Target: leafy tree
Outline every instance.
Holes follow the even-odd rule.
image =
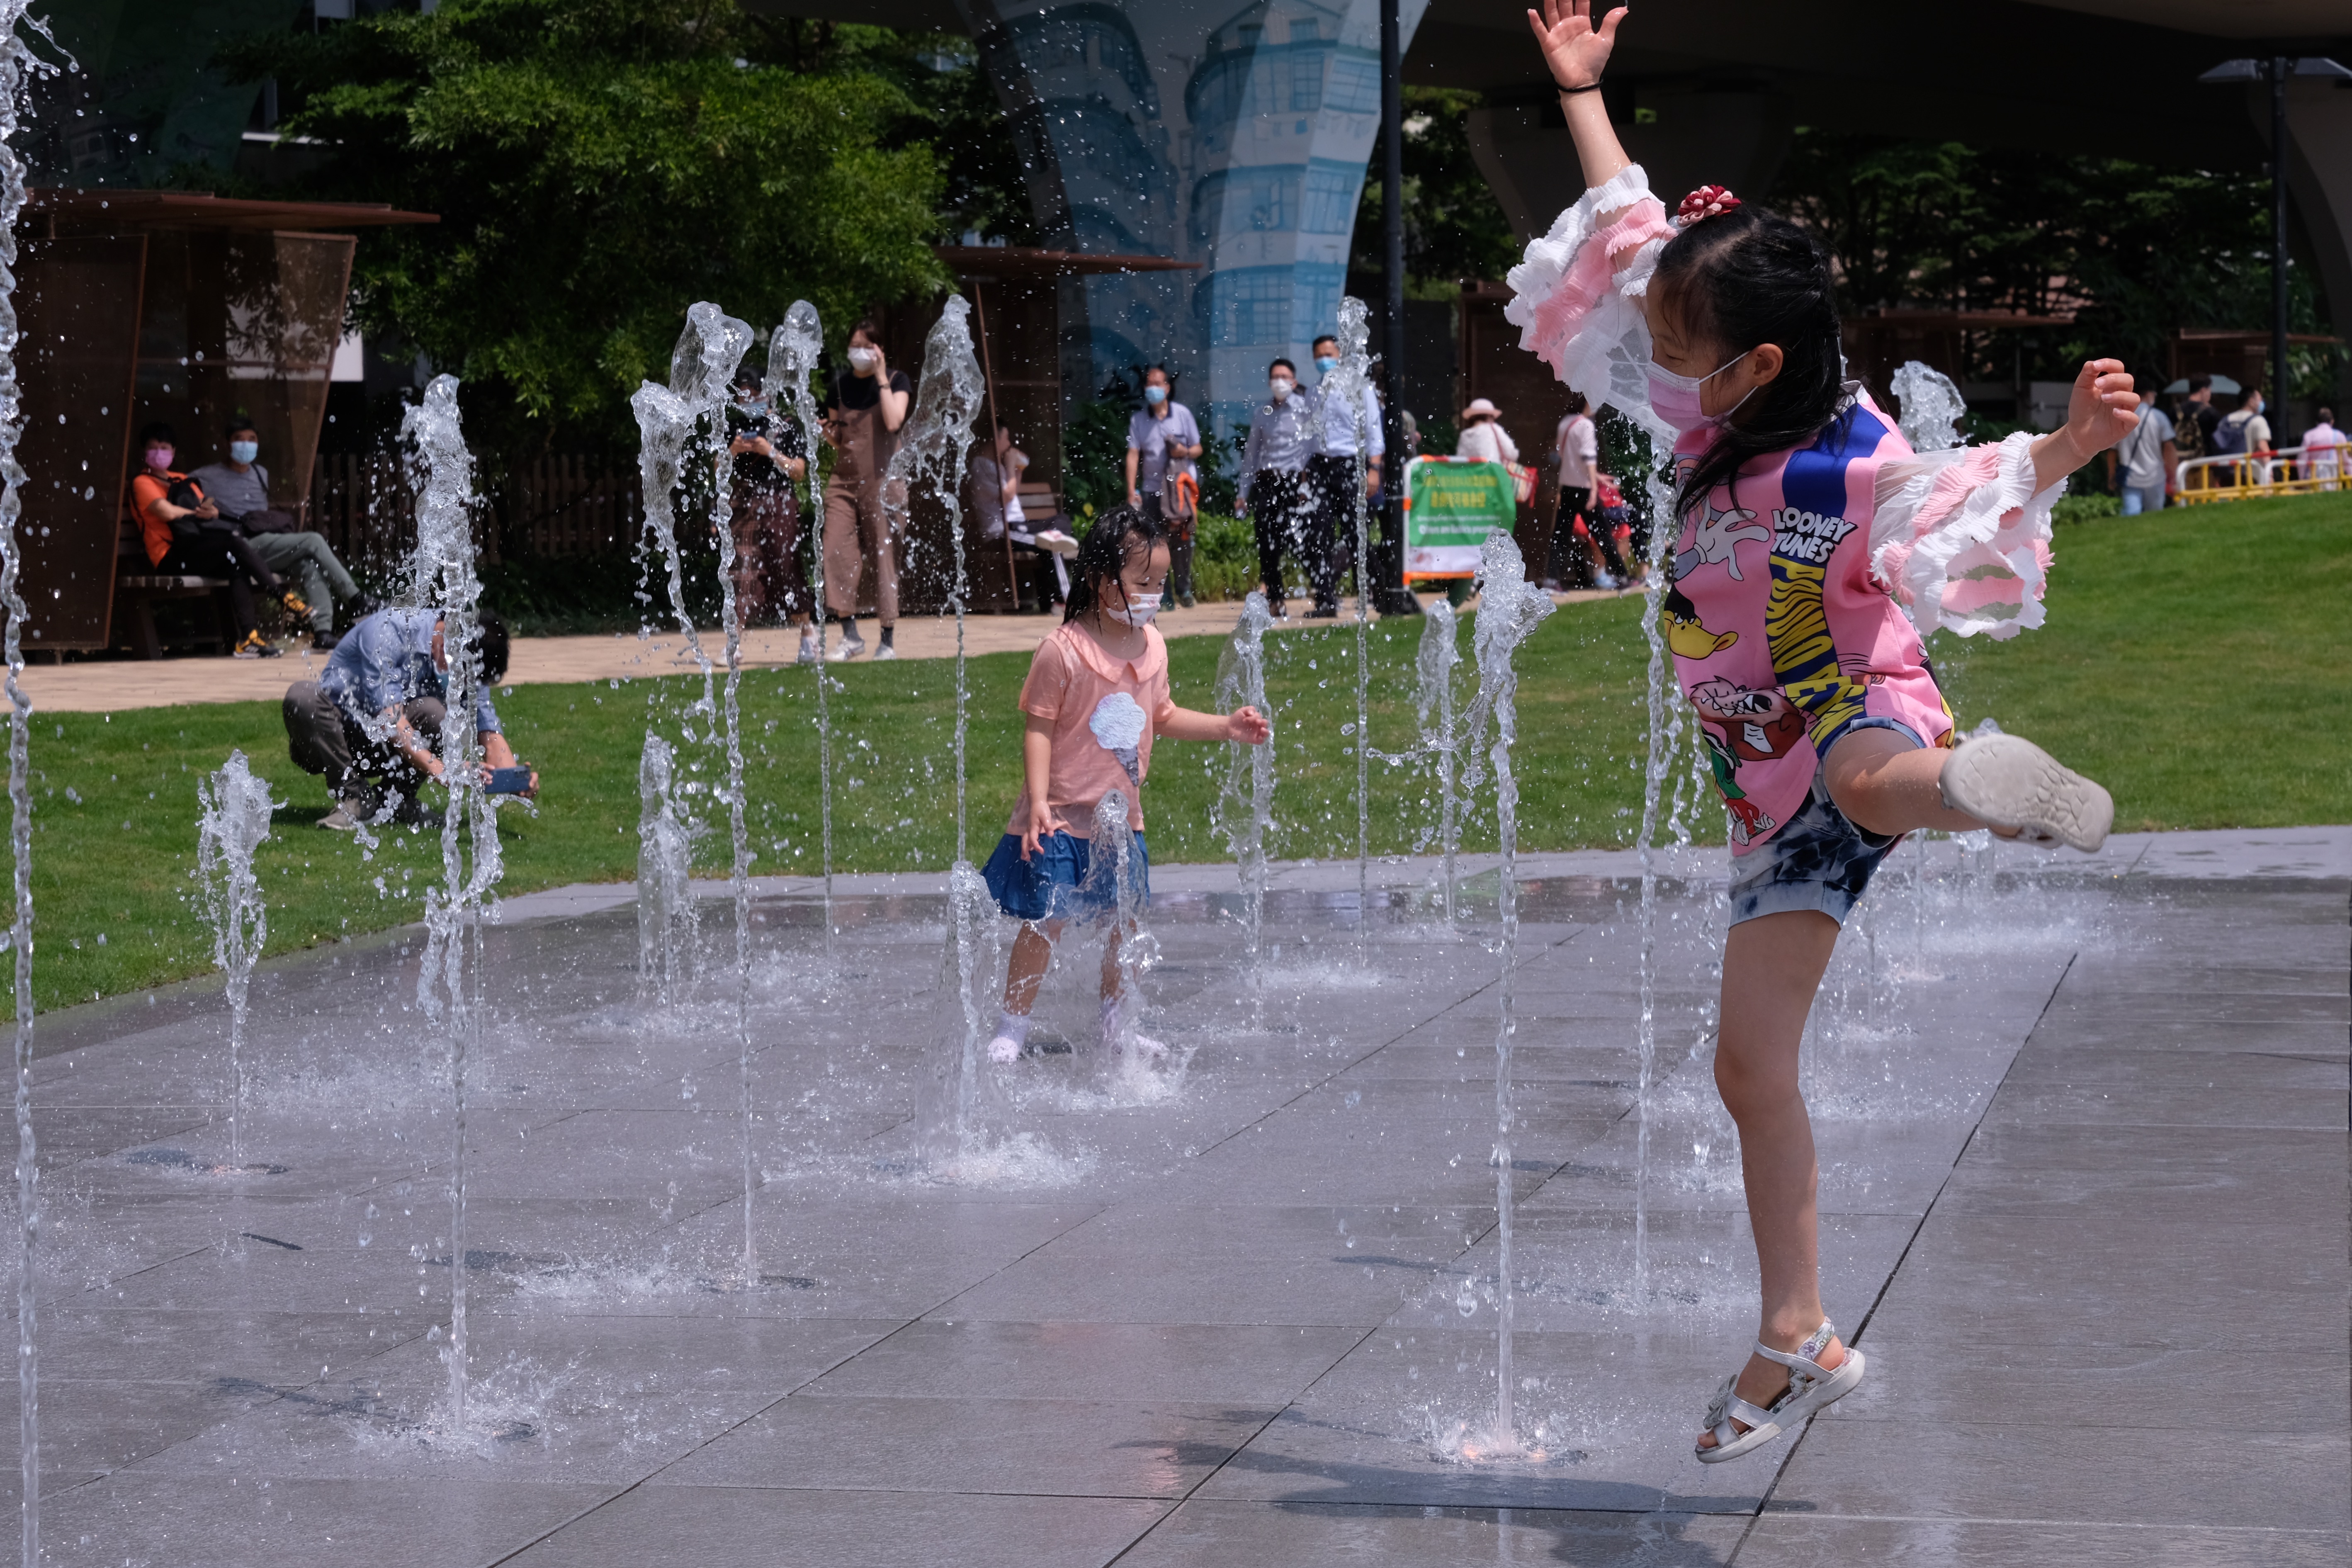
[[[2270,186],[2253,174],[2154,167],[2115,159],[1977,150],[1959,143],[1907,142],[1811,130],[1801,132],[1774,191],[1773,203],[1815,230],[1837,261],[1845,309],[1914,307],[2075,313],[2073,329],[2023,344],[2010,335],[1980,344],[1978,374],[2006,381],[2022,363],[2029,378],[2066,379],[2087,353],[2116,353],[2135,366],[2159,367],[2176,327],[2268,328],[2271,317]],[[2309,268],[2290,267],[2290,299],[2294,331],[2318,331],[2319,314]],[[2332,379],[2333,355],[2298,353],[2297,388]]]
[[[1475,91],[1409,86],[1403,88],[1402,159],[1407,292],[1418,298],[1453,298],[1465,279],[1499,279],[1520,259],[1521,248],[1469,149],[1466,116],[1484,100]],[[1383,231],[1384,197],[1376,147],[1358,210],[1351,246],[1350,269],[1376,275],[1385,270]]]
[[[492,395],[471,401],[468,428],[487,446],[512,452],[569,439],[633,441],[625,399],[642,379],[664,377],[687,305],[705,298],[764,328],[800,296],[815,303],[836,339],[868,304],[943,288],[948,280],[931,251],[942,181],[930,147],[905,132],[916,106],[889,79],[828,61],[802,69],[788,30],[746,15],[730,0],[446,0],[432,15],[388,11],[318,34],[258,35],[229,49],[222,62],[247,79],[274,76],[294,108],[283,129],[331,144],[335,153],[299,194],[437,213],[438,226],[366,230],[356,261],[354,311],[364,329],[404,342]]]

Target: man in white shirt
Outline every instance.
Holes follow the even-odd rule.
[[[1303,486],[1307,462],[1316,450],[1313,399],[1297,391],[1295,365],[1280,356],[1268,365],[1268,398],[1254,411],[1241,468],[1238,505],[1241,514],[1253,520],[1260,556],[1261,576],[1271,613],[1283,616],[1286,588],[1281,564],[1286,550],[1307,574],[1318,602],[1326,596],[1322,575],[1329,566],[1328,547],[1317,548],[1307,537],[1308,510]]]
[[[1353,568],[1357,548],[1359,427],[1363,431],[1364,477],[1360,484],[1367,510],[1378,504],[1385,451],[1381,406],[1371,386],[1366,384],[1356,401],[1332,396],[1328,382],[1340,364],[1337,338],[1326,334],[1313,342],[1314,361],[1321,380],[1316,394],[1318,448],[1307,463],[1307,491],[1312,512],[1310,548],[1320,547],[1328,553],[1328,567],[1315,582],[1316,600],[1310,616],[1327,618],[1338,616],[1337,583]]]
[[[2139,396],[2139,424],[2105,455],[2109,483],[2116,484],[2120,468],[2121,512],[2127,517],[2162,509],[2174,480],[2177,461],[2176,427],[2160,407],[2142,377]]]

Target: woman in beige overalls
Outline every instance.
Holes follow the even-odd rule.
[[[898,613],[897,562],[883,504],[883,479],[910,408],[912,389],[905,374],[888,370],[875,323],[862,320],[852,331],[847,347],[850,374],[836,375],[831,384],[826,429],[837,455],[824,490],[824,556],[825,608],[844,627],[844,638],[828,658],[835,662],[853,658],[866,650],[855,621],[864,565],[870,562],[875,571],[877,616],[882,628],[877,659],[896,658],[893,638]]]

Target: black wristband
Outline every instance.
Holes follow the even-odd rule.
[[[1596,79],[1594,82],[1579,87],[1559,87],[1559,90],[1564,95],[1569,95],[1597,90],[1602,86],[1601,82]]]

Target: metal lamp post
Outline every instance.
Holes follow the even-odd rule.
[[[2279,56],[2263,59],[2243,58],[2230,60],[2200,75],[2200,81],[2210,86],[2268,81],[2272,112],[2271,161],[2273,190],[2273,326],[2271,400],[2277,418],[2283,422],[2287,411],[2289,309],[2287,279],[2286,81],[2290,76],[2352,82],[2352,70],[2331,58],[2314,57],[2294,58]]]

